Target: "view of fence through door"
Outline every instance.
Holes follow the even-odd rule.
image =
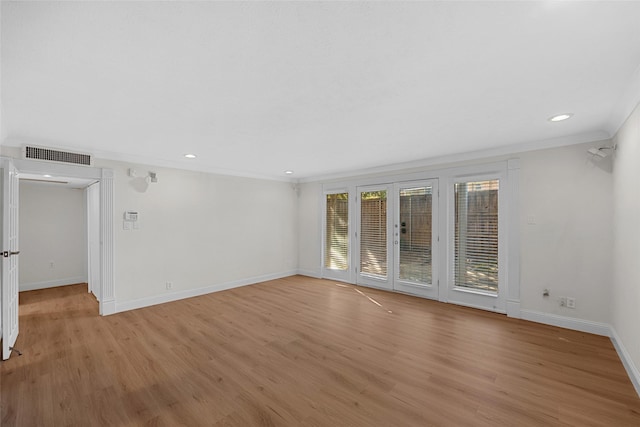
[[[393,186],[387,184],[378,186],[362,187],[357,188],[357,254],[358,258],[357,267],[357,283],[387,289],[392,289],[393,253],[393,234],[391,230],[391,220],[393,214],[389,207],[392,201],[388,199]]]
[[[394,250],[395,268],[394,289],[431,298],[438,298],[438,292],[437,281],[434,286],[435,269],[434,257],[437,253],[437,208],[437,181],[417,181],[415,182],[395,183],[396,211],[394,222]]]
[[[398,279],[418,283],[430,283],[432,272],[432,187],[418,187],[414,188],[399,189],[399,222],[396,226],[398,237],[399,272]]]
[[[349,265],[349,206],[348,193],[341,193],[327,194],[326,199],[325,250],[324,261],[326,269],[344,271],[348,269]]]
[[[382,279],[387,277],[387,190],[381,190],[379,191],[366,191],[360,193],[361,206],[360,209],[361,213],[360,244],[360,269],[361,273],[378,277]]]
[[[454,286],[461,287],[491,293],[498,293],[498,202],[499,180],[488,181],[460,182],[455,184],[455,216],[454,257]]]

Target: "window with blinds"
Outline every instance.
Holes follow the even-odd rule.
[[[387,274],[387,192],[384,190],[380,191],[361,192],[360,197],[361,216],[360,233],[360,268],[362,273],[386,278]]]
[[[483,291],[498,292],[498,202],[499,180],[488,181],[462,182],[455,184],[455,222],[454,245],[454,285]]]
[[[340,270],[347,270],[349,265],[348,260],[348,239],[349,235],[348,222],[349,218],[348,211],[348,193],[337,193],[326,195],[326,218],[325,267],[329,269]]]

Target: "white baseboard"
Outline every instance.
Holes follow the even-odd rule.
[[[521,318],[521,314],[520,301],[514,300],[507,300],[506,305],[506,312],[508,317],[519,318]]]
[[[638,395],[640,396],[640,372],[633,361],[616,331],[611,325],[604,323],[590,321],[531,310],[521,309],[520,311],[522,319],[578,331],[609,337]]]
[[[103,316],[111,315],[116,313],[116,304],[115,300],[111,299],[113,300],[105,301],[101,302],[100,305],[101,310],[100,315]]]
[[[38,282],[27,283],[23,283],[19,285],[19,292],[50,288],[87,282],[87,278],[82,276],[75,276],[77,277],[72,277],[60,279]]]
[[[123,302],[115,302],[115,310],[111,313],[104,313],[109,314],[122,312],[146,307],[179,300],[203,295],[216,292],[258,283],[296,275],[298,271],[289,271],[285,272],[260,276],[223,283],[201,288],[186,290],[170,292],[161,295],[157,295]]]
[[[524,309],[519,310],[521,314],[520,318],[526,320],[564,328],[604,336],[610,336],[611,328],[609,324],[569,317],[548,313]]]
[[[627,351],[615,329],[612,326],[610,329],[611,334],[610,335],[611,340],[636,391],[640,397],[640,372]]]
[[[299,275],[301,275],[305,276],[319,279],[322,278],[320,272],[309,270],[302,269],[298,269],[296,273]]]

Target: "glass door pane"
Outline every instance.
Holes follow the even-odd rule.
[[[325,255],[324,260],[325,264],[325,268],[333,270],[347,270],[349,266],[348,258],[349,252],[349,206],[348,193],[326,194]]]
[[[461,182],[455,183],[454,188],[455,215],[454,248],[454,286],[482,292],[497,294],[499,285],[498,280],[499,262],[498,251],[499,247],[498,234],[498,202],[499,180]]]
[[[399,242],[398,246],[399,264],[399,279],[405,281],[416,283],[427,284],[432,283],[432,187],[404,188],[399,190]]]
[[[380,190],[378,191],[364,191],[360,193],[360,273],[383,279],[387,278],[387,190]]]
[[[437,275],[438,244],[437,240],[438,180],[422,180],[394,184],[394,198],[396,203],[394,223],[394,255],[395,275],[392,288],[399,291],[434,299],[439,299],[439,291]]]

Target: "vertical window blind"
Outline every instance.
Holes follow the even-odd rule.
[[[465,182],[455,183],[455,222],[454,245],[454,284],[457,286],[492,292],[498,292],[498,202],[499,180],[490,180],[488,181]]]
[[[348,211],[348,193],[339,193],[335,194],[328,194],[326,197],[326,216],[325,267],[329,269],[341,270],[345,270],[349,268],[348,257],[348,239],[349,235],[348,222],[349,218]]]
[[[387,277],[387,191],[381,191],[361,192],[360,197],[361,216],[360,243],[360,268],[361,273],[383,277]]]

